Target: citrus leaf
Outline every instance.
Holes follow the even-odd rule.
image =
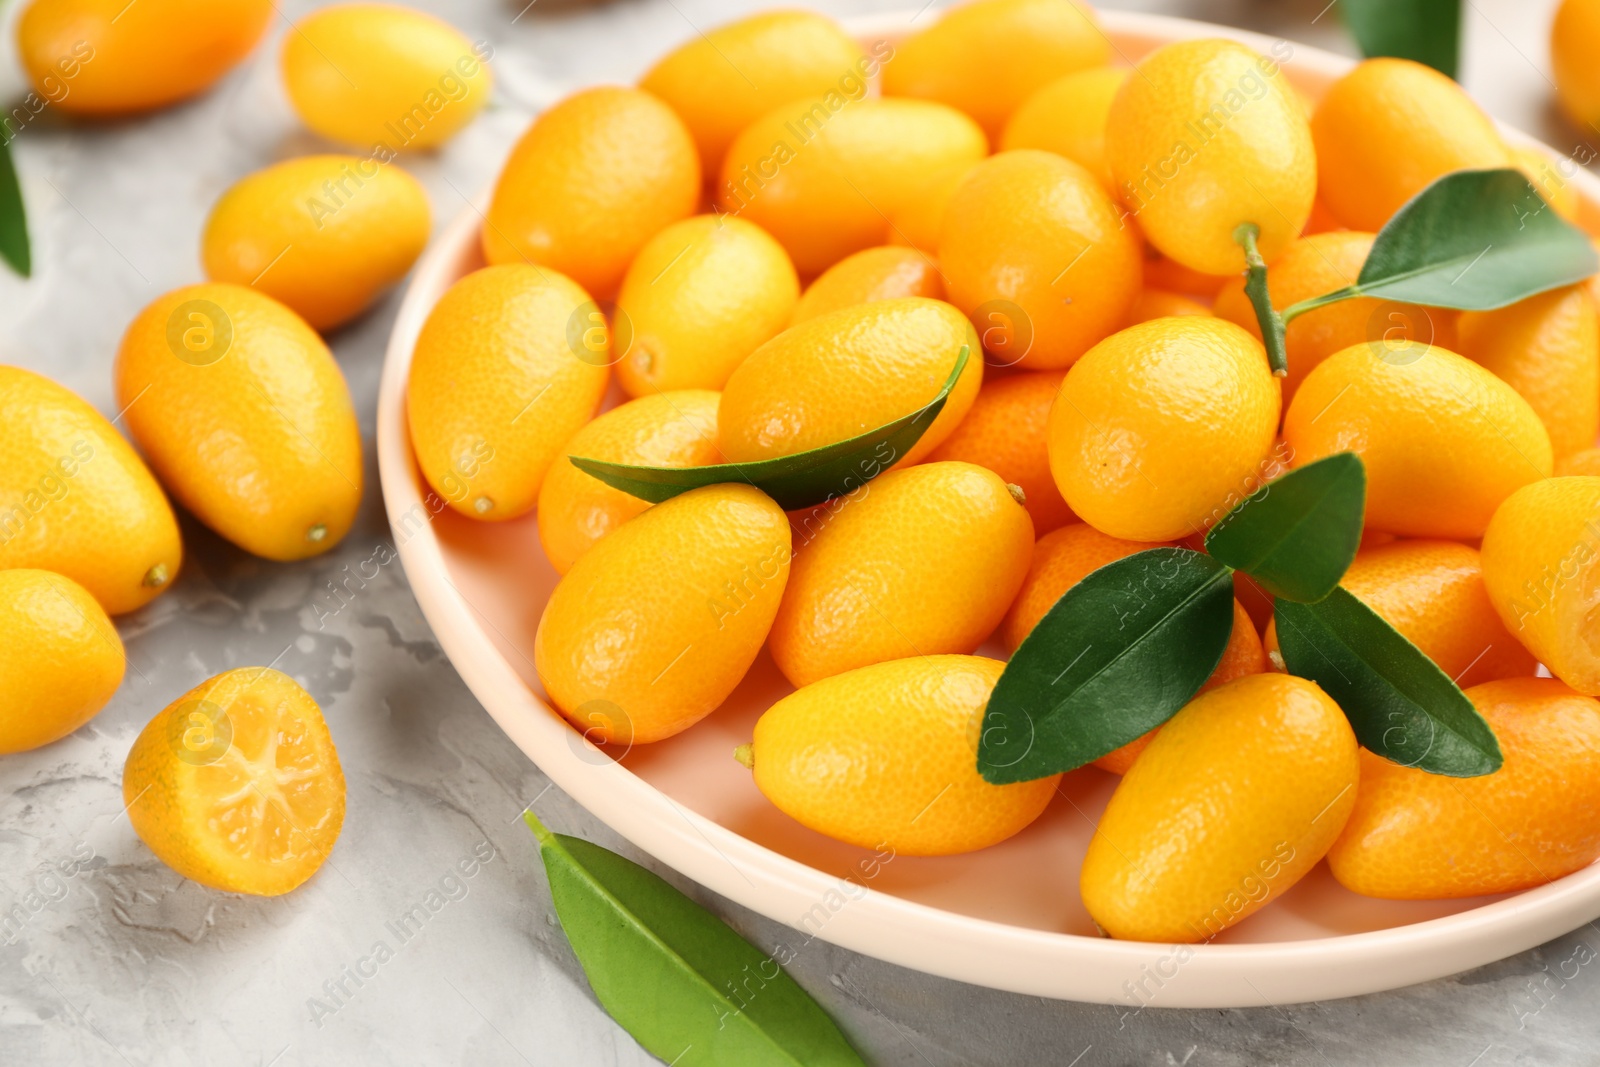
[[[1363,463],[1353,452],[1335,454],[1284,474],[1244,500],[1210,530],[1206,538],[1206,551],[1220,562],[1250,575],[1276,597],[1305,602],[1321,600],[1336,587],[1355,556],[1362,534],[1366,481]]]
[[[1169,719],[1199,690],[1219,662],[1231,632],[1234,596],[1230,569],[1205,554],[1184,548],[1157,548],[1139,552],[1101,567],[1070,588],[1049,610],[1013,654],[990,696],[979,737],[977,768],[988,782],[1000,784],[1036,779],[1082,766],[1124,745]]]
[[[21,277],[31,276],[31,255],[24,204],[18,178],[10,152],[9,141],[0,130],[0,255]]]
[[[776,962],[657,875],[597,845],[549,831],[530,811],[523,818],[537,838],[557,915],[594,992],[605,1010],[650,1053],[679,1067],[711,1067],[730,1064],[783,1067],[864,1067],[864,1063],[824,1011]]]
[[[850,493],[888,469],[916,443],[940,413],[969,359],[969,347],[962,345],[952,371],[934,399],[918,411],[850,439],[805,452],[753,462],[691,467],[646,467],[573,456],[568,458],[575,466],[611,486],[655,504],[698,487],[731,482],[746,482],[766,493],[785,510],[807,508]]]
[[[1295,304],[1283,312],[1285,320],[1325,304],[1359,295],[1430,306],[1466,310],[1492,310],[1547,290],[1581,281],[1600,270],[1600,261],[1589,239],[1548,207],[1525,175],[1515,169],[1457,171],[1437,179],[1400,209],[1378,233],[1355,285]]]
[[[1337,588],[1326,598],[1311,605],[1277,600],[1275,618],[1280,651],[1289,672],[1316,682],[1345,712],[1361,745],[1391,761],[1437,774],[1466,778],[1491,773],[1501,767],[1502,755],[1492,730],[1458,686],[1428,657],[1363,602],[1343,588]]]
[[[1339,6],[1345,22],[1355,37],[1365,58],[1387,56],[1409,59],[1428,65],[1454,79],[1458,72],[1461,28],[1461,0],[1342,0]]]

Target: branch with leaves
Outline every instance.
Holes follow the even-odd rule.
[[[1206,552],[1164,547],[1138,552],[1090,573],[1057,601],[1016,650],[991,694],[980,734],[977,767],[986,780],[998,784],[1026,781],[1075,769],[1119,748],[1167,721],[1199,691],[1219,663],[1233,626],[1233,571],[1246,572],[1277,598],[1275,616],[1286,669],[1319,684],[1343,709],[1360,744],[1382,757],[1440,775],[1473,776],[1491,773],[1501,765],[1501,752],[1491,730],[1456,684],[1391,625],[1338,585],[1360,545],[1366,484],[1363,464],[1354,453],[1338,453],[1288,473],[1241,502],[1206,535]]]
[[[1246,285],[1275,374],[1287,366],[1283,329],[1298,316],[1330,304],[1363,296],[1455,310],[1494,310],[1547,290],[1580,282],[1600,271],[1600,260],[1590,239],[1552,210],[1522,172],[1507,168],[1453,172],[1437,179],[1401,208],[1380,230],[1354,284],[1276,311],[1269,298],[1270,269],[1254,251],[1254,227],[1242,226],[1236,236],[1250,261]]]

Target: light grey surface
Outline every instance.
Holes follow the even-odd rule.
[[[397,297],[332,339],[356,397],[369,458],[362,520],[341,547],[321,559],[289,567],[252,560],[185,519],[188,559],[177,589],[119,624],[131,661],[124,688],[92,724],[45,750],[0,759],[0,916],[23,909],[14,940],[0,932],[0,1064],[642,1064],[652,1062],[596,1005],[552,916],[542,870],[517,813],[532,800],[550,825],[641,857],[547,783],[491,722],[444,659],[394,562],[342,603],[330,589],[388,538],[370,449],[381,354]],[[1589,926],[1535,951],[1451,980],[1337,1003],[1230,1011],[1118,1010],[1002,994],[927,977],[812,941],[791,967],[876,1065],[1353,1064],[1593,1064],[1600,1055],[1600,931]],[[85,128],[44,118],[16,141],[37,247],[37,276],[26,284],[0,273],[0,359],[55,376],[113,415],[109,367],[124,324],[161,291],[199,279],[198,234],[211,200],[234,179],[264,164],[317,147],[289,116],[273,63],[283,21],[265,48],[205,99],[134,121]],[[273,901],[214,893],[178,878],[137,841],[121,812],[121,761],[148,718],[190,686],[226,668],[273,662],[305,684],[327,712],[349,782],[349,815],[329,866],[300,891]],[[409,161],[429,188],[441,223],[488,181],[531,110],[576,83],[631,79],[661,50],[759,0],[634,0],[584,8],[522,7],[524,0],[421,3],[496,46],[497,105],[441,154]],[[1549,0],[1474,0],[1469,7],[1467,82],[1493,112],[1570,149],[1579,138],[1549,115],[1544,74]],[[1346,47],[1326,2],[1175,2],[1130,5],[1259,28],[1309,43]],[[773,946],[782,928],[688,886],[759,945]],[[403,943],[387,925],[433,891],[443,903],[420,933]],[[838,14],[904,6],[903,0],[850,4],[820,3]],[[463,878],[457,865],[476,851],[493,857]],[[381,940],[393,955],[378,967],[363,962]],[[291,18],[314,5],[291,1],[282,8]]]

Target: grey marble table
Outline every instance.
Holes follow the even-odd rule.
[[[377,1064],[635,1065],[653,1061],[598,1008],[554,919],[535,849],[516,816],[533,798],[550,824],[643,858],[549,784],[494,726],[445,660],[395,562],[367,580],[350,570],[389,540],[370,456],[377,380],[397,297],[331,339],[356,397],[369,459],[362,519],[338,550],[297,566],[258,562],[185,519],[188,559],[178,587],[142,612],[118,620],[130,656],[127,680],[110,706],[76,735],[0,763],[0,942],[0,1064],[220,1065]],[[1400,991],[1331,1003],[1228,1011],[1149,1010],[1125,1020],[1112,1007],[1050,1002],[935,979],[814,941],[791,967],[874,1063],[887,1065],[1342,1064],[1594,1064],[1600,1055],[1600,929],[1588,926],[1541,948],[1468,974]],[[45,115],[15,141],[36,243],[37,275],[27,284],[0,272],[0,360],[47,372],[113,414],[109,366],[122,329],[140,307],[166,289],[200,279],[197,239],[209,203],[236,178],[267,163],[319,147],[288,114],[272,59],[287,22],[279,21],[267,46],[203,100],[134,121],[82,127]],[[226,667],[273,662],[306,685],[327,712],[349,782],[349,818],[327,868],[294,895],[268,900],[219,894],[180,879],[138,842],[121,811],[121,763],[137,730],[180,692]],[[422,1],[494,48],[499,84],[493,108],[442,153],[410,161],[445,222],[488,182],[530,113],[578,83],[631,79],[661,50],[762,0],[633,0],[556,8],[551,0]],[[1545,46],[1551,0],[1468,0],[1466,82],[1492,111],[1570,150],[1583,140],[1550,113]],[[1155,0],[1131,6],[1191,15],[1348,50],[1326,0]],[[693,886],[685,887],[758,944],[773,945],[783,929]],[[837,15],[903,6],[905,0],[819,1]],[[435,905],[422,928],[400,937],[392,923],[422,901]],[[289,19],[313,5],[285,0]]]

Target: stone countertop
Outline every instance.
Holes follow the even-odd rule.
[[[175,590],[118,624],[130,656],[126,682],[109,707],[74,735],[39,751],[0,759],[0,911],[13,925],[0,934],[0,1065],[488,1064],[630,1065],[654,1062],[599,1009],[551,913],[545,879],[518,813],[533,800],[550,825],[644,858],[558,791],[502,735],[449,666],[412,597],[391,552],[371,448],[381,355],[399,298],[395,295],[330,340],[357,399],[368,460],[366,497],[357,527],[334,552],[297,565],[253,560],[185,518],[188,559]],[[790,968],[876,1065],[1338,1064],[1497,1065],[1593,1064],[1600,1044],[1600,930],[1591,925],[1530,952],[1461,976],[1384,994],[1328,1003],[1229,1011],[1119,1010],[1000,993],[926,976],[814,941]],[[14,143],[30,210],[38,270],[28,284],[0,271],[0,359],[52,375],[112,415],[110,364],[124,325],[159,292],[201,279],[197,238],[210,203],[235,179],[268,163],[323,147],[294,123],[278,84],[274,58],[287,18],[247,64],[201,100],[131,121],[85,126],[42,115]],[[217,893],[181,879],[138,842],[121,811],[121,765],[134,736],[153,714],[192,685],[228,667],[273,663],[306,685],[327,713],[348,779],[349,817],[327,869],[293,895],[268,900]],[[428,187],[441,225],[487,184],[531,113],[580,83],[632,80],[663,49],[761,0],[620,0],[586,7],[510,0],[417,0],[494,47],[498,86],[493,107],[442,152],[406,162]],[[1571,152],[1585,142],[1550,110],[1545,42],[1552,0],[1468,0],[1465,81],[1489,110]],[[1148,0],[1115,4],[1239,25],[1348,52],[1326,0]],[[784,929],[693,886],[685,887],[759,945],[774,945]],[[904,7],[903,0],[820,0],[835,15]],[[420,903],[430,918],[408,935],[392,923]],[[281,13],[294,19],[313,4],[287,0]]]

